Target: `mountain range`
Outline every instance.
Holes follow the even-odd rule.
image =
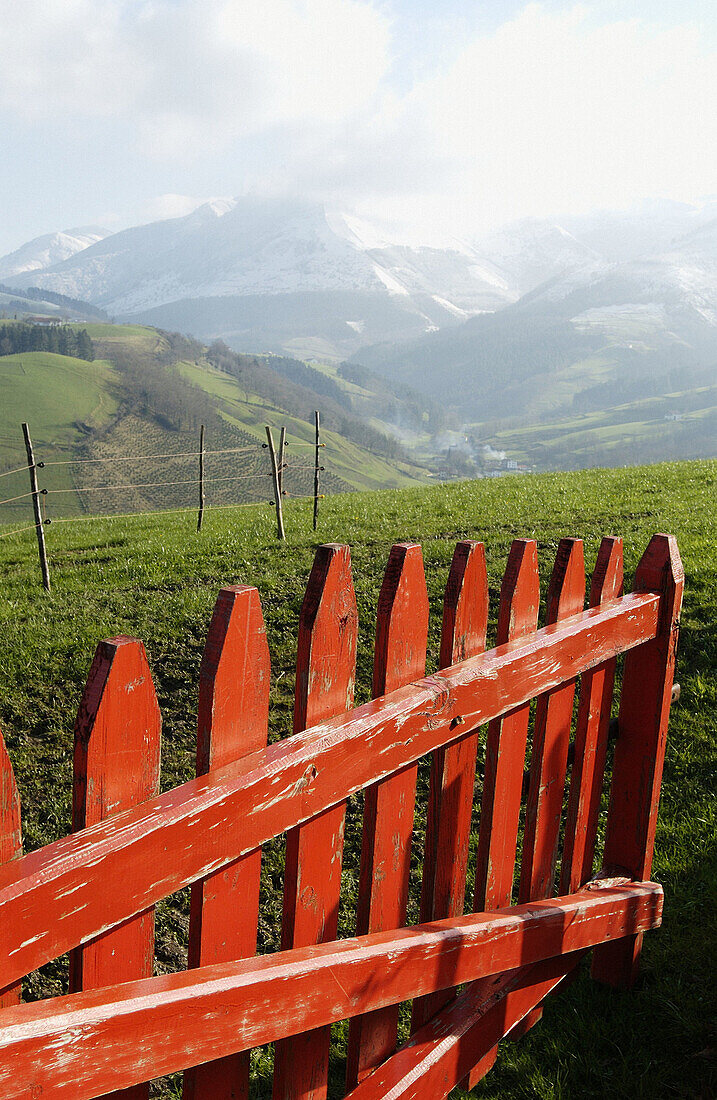
[[[424,244],[401,240],[356,217],[306,201],[244,198],[207,202],[187,216],[138,226],[111,234],[92,227],[38,238],[0,260],[0,278],[33,295],[83,300],[123,321],[141,322],[208,341],[219,338],[237,351],[288,354],[301,359],[350,360],[419,390],[453,412],[455,422],[470,425],[553,417],[717,382],[717,200],[694,205],[655,200],[628,212],[605,211],[562,219],[525,219],[479,238]]]

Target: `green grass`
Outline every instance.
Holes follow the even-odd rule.
[[[544,592],[559,536],[582,535],[590,567],[605,532],[624,536],[628,587],[642,551],[655,530],[676,534],[687,574],[677,677],[683,692],[671,719],[653,873],[666,889],[664,927],[647,935],[639,987],[624,994],[593,985],[586,970],[572,987],[548,1000],[543,1021],[518,1043],[503,1043],[496,1067],[474,1093],[481,1098],[674,1097],[704,1098],[715,1095],[715,974],[717,723],[717,573],[713,548],[717,511],[717,462],[705,461],[606,471],[556,474],[332,497],[323,502],[318,535],[311,531],[308,501],[287,505],[287,544],[276,543],[271,510],[260,506],[208,512],[201,537],[195,533],[192,515],[57,524],[47,532],[54,591],[47,597],[39,586],[35,544],[29,535],[0,539],[0,720],[23,797],[26,846],[32,849],[70,830],[72,724],[97,640],[120,632],[145,640],[164,717],[163,782],[165,790],[192,775],[199,662],[217,588],[224,583],[254,583],[261,593],[272,659],[272,738],[289,733],[298,613],[317,542],[350,542],[360,617],[358,700],[368,698],[376,601],[387,553],[394,540],[417,540],[423,544],[432,615],[428,668],[436,669],[442,594],[455,541],[466,536],[486,540],[494,632],[497,593],[511,539],[522,535],[537,538]],[[260,934],[261,950],[276,948],[281,906],[281,843],[277,840],[266,853]],[[186,935],[186,898],[182,895],[160,906],[158,956],[163,970],[179,964]],[[360,842],[360,807],[352,803],[347,829],[341,931],[350,930]],[[63,965],[54,962],[28,982],[30,996],[62,990]],[[331,1096],[339,1096],[344,1028],[336,1029]],[[255,1057],[256,1096],[269,1096],[267,1053]],[[416,912],[421,840],[419,827],[413,861],[411,913]],[[156,1085],[156,1095],[176,1095],[176,1084]],[[422,780],[418,822],[425,807],[425,784]]]
[[[98,428],[110,421],[118,407],[116,371],[109,362],[98,360],[92,362],[47,352],[26,352],[0,357],[0,470],[19,468],[26,460],[21,423],[29,423],[37,459],[60,461],[70,458],[87,437],[87,428]],[[42,486],[50,490],[73,488],[70,466],[48,466],[42,473]],[[0,499],[4,500],[27,492],[29,488],[27,470],[0,479]],[[32,522],[30,504],[27,499],[0,506],[0,522]],[[78,511],[74,493],[62,494],[62,499],[70,513]]]

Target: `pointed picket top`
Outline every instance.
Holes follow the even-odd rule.
[[[497,629],[497,644],[500,645],[535,632],[537,625],[540,601],[540,590],[536,541],[531,539],[515,539],[512,543],[501,587]]]
[[[607,601],[622,596],[624,579],[623,541],[621,537],[605,536],[601,541],[591,582],[589,601],[589,607],[597,607]]]
[[[667,632],[675,626],[679,619],[683,595],[685,578],[684,570],[676,539],[673,535],[658,533],[653,536],[641,558],[635,574],[633,592],[659,592],[663,597],[663,604],[661,612],[661,632]]]
[[[378,697],[423,676],[425,669],[429,606],[421,546],[415,543],[397,543],[391,549],[378,600],[373,680],[373,696]]]
[[[300,614],[294,718],[294,733],[299,732],[329,717],[334,717],[353,707],[358,626],[358,614],[351,567],[350,547],[339,544],[324,544],[317,549]]]
[[[583,545],[582,539],[574,538],[561,538],[558,547],[548,590],[546,612],[546,626],[583,611],[585,597],[585,571]]]
[[[22,856],[21,812],[19,795],[12,765],[7,751],[2,733],[0,731],[0,865]],[[21,1003],[21,982],[0,991],[0,1009]]]
[[[297,660],[294,718],[294,733],[348,711],[353,707],[358,627],[358,615],[351,568],[350,548],[346,545],[326,544],[317,549],[300,615]],[[287,833],[282,933],[283,949],[316,945],[337,938],[346,804],[342,803]],[[330,1029],[326,1027],[279,1041],[275,1044],[273,1095],[278,1100],[325,1100],[328,1083]]]
[[[439,668],[446,668],[484,651],[486,642],[488,599],[488,586],[485,547],[481,541],[465,540],[457,544],[454,552],[444,597],[443,618],[439,664]]]
[[[221,588],[215,604],[200,668],[197,752],[197,775],[203,775],[267,746],[270,684],[270,662],[265,626],[258,591],[252,586],[238,585]],[[256,952],[261,866],[261,849],[247,854],[221,870],[193,884],[191,894],[188,962],[191,968],[250,956]],[[220,1100],[223,1096],[246,1100],[249,1095],[249,1052],[206,1063],[184,1072],[183,1100]]]
[[[264,621],[258,591],[251,585],[224,586],[219,592],[211,620],[200,669],[198,716],[197,774],[202,775],[214,768],[221,767],[266,745],[270,686],[270,662]]]
[[[84,828],[152,797],[158,793],[161,738],[161,718],[144,645],[138,640],[123,635],[99,642],[75,723],[75,781],[73,799],[73,830]]]

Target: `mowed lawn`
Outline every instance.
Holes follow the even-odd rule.
[[[33,848],[70,831],[72,724],[97,640],[120,632],[139,636],[146,645],[164,717],[164,788],[172,786],[193,774],[197,679],[203,643],[217,590],[224,583],[254,583],[262,596],[272,659],[272,739],[289,734],[299,609],[317,542],[350,543],[360,616],[358,700],[368,698],[376,602],[387,555],[393,540],[422,542],[432,613],[428,670],[436,670],[443,590],[455,541],[467,537],[486,541],[494,628],[500,579],[513,537],[537,539],[544,596],[558,539],[564,534],[584,537],[587,566],[591,570],[602,534],[622,535],[625,549],[626,587],[653,532],[676,534],[687,575],[677,678],[683,688],[670,725],[653,874],[665,889],[664,926],[646,936],[639,988],[623,994],[593,984],[586,968],[577,983],[548,1001],[543,1021],[518,1043],[503,1042],[496,1067],[474,1093],[484,1098],[561,1097],[710,1097],[717,1094],[715,1055],[717,727],[717,522],[717,461],[452,483],[428,488],[346,495],[322,500],[319,532],[312,533],[309,501],[290,502],[286,511],[287,543],[276,543],[272,510],[265,505],[208,512],[201,535],[196,535],[193,515],[68,523],[47,529],[53,588],[50,597],[41,590],[33,533],[0,540],[0,722],[21,788],[26,848]],[[277,947],[281,904],[281,841],[266,853],[259,938],[261,951]],[[159,907],[158,954],[162,970],[182,965],[187,923],[186,894]],[[360,803],[349,811],[341,923],[343,935],[351,931],[360,841]],[[62,991],[65,969],[58,961],[27,981],[29,996]],[[425,793],[424,767],[413,857],[412,914],[416,911]],[[331,1095],[340,1096],[345,1028],[335,1028]],[[260,1050],[254,1058],[256,1096],[268,1096],[270,1053]],[[176,1081],[155,1085],[155,1095],[178,1096]]]

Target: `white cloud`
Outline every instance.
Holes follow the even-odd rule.
[[[0,105],[32,120],[62,116],[132,119],[143,152],[158,158],[198,156],[271,126],[323,122],[345,118],[369,101],[388,66],[389,22],[372,5],[353,0],[24,0],[19,20],[16,0],[0,0]]]
[[[533,3],[494,34],[472,40],[449,69],[411,91],[402,106],[409,129],[419,118],[425,121],[425,143],[436,159],[451,166],[450,179],[445,181],[453,216],[470,224],[493,223],[530,214],[581,211],[598,206],[623,205],[640,196],[662,194],[685,198],[714,191],[717,180],[717,143],[714,136],[714,105],[717,100],[717,57],[702,50],[697,28],[689,24],[658,30],[637,19],[596,25],[585,6],[554,14]],[[427,178],[414,178],[414,203],[419,216],[440,214],[440,199]]]
[[[156,188],[286,190],[327,199],[393,220],[444,228],[487,226],[516,217],[625,205],[644,194],[686,198],[717,191],[717,148],[712,117],[717,96],[717,60],[676,5],[673,25],[609,18],[616,5],[548,7],[533,2],[491,34],[466,35],[467,20],[457,21],[455,50],[430,51],[432,75],[411,87],[408,72],[425,74],[429,67],[415,62],[401,69],[401,41],[392,39],[388,0],[23,0],[0,0],[0,107],[29,121],[98,118],[119,141],[131,126],[135,141],[127,146],[128,173],[137,157],[156,166]],[[157,209],[186,213],[195,199],[165,195]],[[160,167],[179,163],[183,172],[161,179]],[[196,166],[209,163],[222,177],[216,180]]]

